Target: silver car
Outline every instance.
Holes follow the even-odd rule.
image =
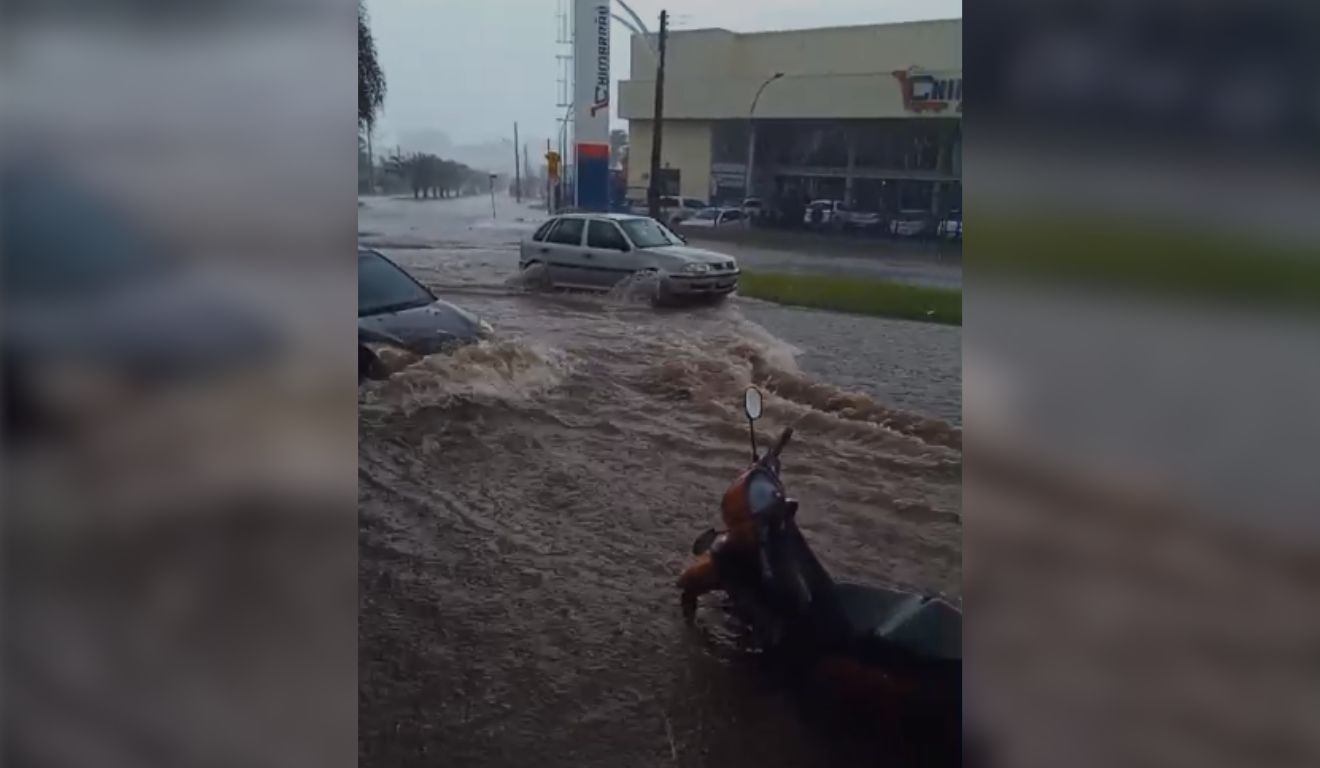
[[[606,291],[634,274],[656,275],[657,298],[721,298],[736,290],[740,271],[734,258],[717,252],[689,247],[684,239],[662,224],[648,217],[625,214],[585,214],[575,213],[552,217],[521,243],[520,263],[521,270],[538,270],[538,281],[552,286]]]

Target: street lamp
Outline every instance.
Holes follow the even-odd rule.
[[[755,132],[754,113],[762,93],[769,84],[783,77],[784,72],[776,72],[759,86],[749,110],[748,125],[749,130],[744,185],[744,198],[752,196],[752,185],[755,157]]]

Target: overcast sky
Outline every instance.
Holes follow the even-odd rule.
[[[387,80],[388,97],[377,135],[387,146],[402,133],[425,129],[443,130],[457,143],[473,143],[512,136],[512,122],[518,121],[524,138],[543,139],[555,134],[557,110],[556,11],[559,0],[365,0],[381,63]],[[721,27],[741,32],[961,17],[961,0],[743,0],[739,2],[713,2],[709,0],[629,0],[629,5],[655,30],[661,9],[670,11],[672,29]],[[628,77],[628,31],[616,22],[613,28],[612,74],[615,80]],[[627,126],[616,118],[616,127]]]

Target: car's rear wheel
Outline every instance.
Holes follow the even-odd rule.
[[[553,288],[553,283],[547,265],[537,259],[527,263],[522,269],[523,283],[526,287],[537,290],[547,291]]]

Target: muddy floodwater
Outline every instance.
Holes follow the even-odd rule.
[[[626,291],[606,296],[531,291],[516,278],[516,241],[535,224],[537,213],[500,199],[500,218],[491,221],[490,200],[428,202],[369,200],[360,211],[360,239],[390,256],[441,295],[493,323],[497,338],[454,354],[416,361],[360,393],[360,757],[371,765],[624,766],[674,765],[779,766],[891,763],[889,745],[854,734],[842,735],[804,713],[765,673],[717,597],[703,601],[696,630],[683,625],[674,584],[695,535],[716,521],[718,497],[750,458],[740,392],[755,383],[767,394],[762,439],[791,424],[797,432],[784,457],[784,482],[801,503],[799,524],[836,578],[936,592],[961,602],[959,329],[794,310],[735,298],[719,306],[659,310]]]

